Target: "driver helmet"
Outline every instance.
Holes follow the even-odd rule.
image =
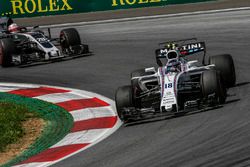
[[[12,33],[20,32],[20,27],[15,23],[11,23],[13,24],[9,25],[8,30],[11,34]]]
[[[180,60],[179,59],[179,55],[178,51],[174,50],[169,51],[166,55],[167,59],[166,68],[167,66],[167,71],[179,71]]]
[[[175,50],[171,50],[166,54],[167,60],[167,65],[170,64],[174,63],[175,62],[179,62],[179,55],[177,51]]]

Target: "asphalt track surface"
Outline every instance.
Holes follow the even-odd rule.
[[[227,104],[222,108],[171,119],[161,118],[134,124],[121,128],[111,136],[100,143],[89,149],[57,164],[55,166],[123,167],[132,166],[138,167],[153,166],[226,166],[250,166],[250,160],[250,76],[249,72],[250,60],[250,10],[241,11],[188,16],[125,22],[92,25],[76,27],[80,32],[82,38],[89,44],[95,55],[61,62],[24,68],[13,67],[0,69],[0,82],[19,82],[45,84],[77,88],[98,93],[113,99],[118,86],[129,84],[129,76],[131,71],[143,67],[155,66],[154,51],[157,47],[157,43],[171,39],[178,39],[190,37],[196,37],[207,42],[208,55],[227,53],[232,54],[235,61],[237,77],[237,86],[230,89]],[[58,33],[59,29],[53,29],[52,34]]]

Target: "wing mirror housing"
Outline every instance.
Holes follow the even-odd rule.
[[[151,68],[147,68],[146,67],[145,72],[149,73],[148,72],[156,73],[156,71],[155,67],[149,67]]]

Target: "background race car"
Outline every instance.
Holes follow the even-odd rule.
[[[29,30],[25,27],[20,27],[15,24],[11,18],[3,17],[5,18],[0,18],[0,64],[4,67],[8,67],[14,65],[22,65],[29,64],[33,62],[37,62],[61,59],[67,57],[75,57],[82,56],[91,55],[88,45],[81,43],[81,39],[78,31],[74,28],[69,28],[61,30],[57,38],[52,38],[49,28],[45,36],[45,32],[40,30],[38,26],[35,27]]]
[[[161,43],[165,46],[156,50],[156,59],[158,66],[158,70],[154,67],[137,70],[131,73],[131,85],[119,87],[116,92],[116,105],[119,117],[124,121],[135,120],[143,118],[150,113],[154,115],[159,114],[181,114],[199,109],[212,108],[225,103],[227,95],[227,89],[235,85],[236,79],[234,63],[231,55],[226,54],[209,57],[209,61],[207,65],[205,62],[206,50],[205,42],[197,42],[195,38],[191,39]],[[198,53],[203,53],[203,59],[200,63],[196,60],[189,61],[190,56]],[[191,40],[195,42],[184,43]]]

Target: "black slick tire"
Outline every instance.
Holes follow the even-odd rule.
[[[63,49],[65,48],[69,48],[70,46],[74,46],[81,45],[81,40],[80,36],[78,32],[75,28],[67,28],[69,29],[65,29],[61,30],[60,35],[60,44]]]
[[[124,116],[123,109],[126,108],[133,107],[132,91],[131,86],[121,86],[123,87],[119,87],[116,92],[115,97],[116,107],[118,115],[121,120],[125,122],[126,120],[127,122],[128,118],[125,114]]]
[[[7,38],[5,39],[1,39],[0,42],[0,63],[2,66],[3,67],[8,67],[12,65],[12,55],[15,51],[15,44],[11,39]]]
[[[226,90],[222,83],[222,80],[220,76],[220,73],[214,70],[207,70],[209,71],[204,71],[201,75],[201,80],[200,80],[202,96],[205,99],[207,99],[209,95],[215,94],[214,95],[218,98],[218,102],[221,104],[225,103],[226,97]]]
[[[234,62],[231,55],[227,54],[223,54],[221,55],[220,55],[209,57],[209,64],[213,64],[215,65],[215,69],[221,73],[221,76],[224,83],[227,89],[228,88],[235,86],[236,81],[236,77],[235,70]]]

